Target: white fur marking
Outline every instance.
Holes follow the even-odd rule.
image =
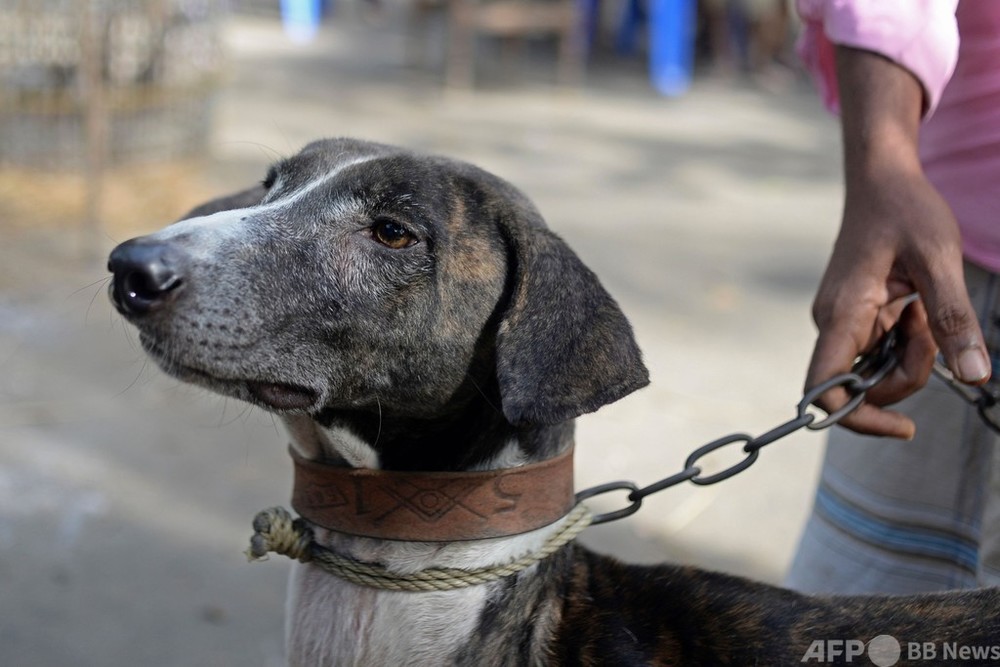
[[[488,460],[478,465],[474,466],[471,470],[491,470],[504,469],[518,467],[525,465],[528,461],[516,438],[511,438],[495,456]]]
[[[449,591],[426,593],[393,592],[357,586],[310,565],[295,564],[291,575],[287,605],[288,626],[286,632],[289,664],[297,667],[347,665],[394,665],[435,666],[453,663],[456,653],[472,636],[496,583]],[[505,563],[538,550],[552,533],[560,529],[565,519],[552,525],[518,536],[477,541],[448,543],[398,542],[356,537],[317,530],[316,539],[335,551],[364,561],[381,563],[391,570],[402,573],[415,572],[433,567],[470,569]]]
[[[377,469],[381,467],[378,454],[375,449],[347,429],[339,428],[328,428],[318,427],[324,434],[326,443],[333,451],[324,452],[327,457],[338,455],[342,458],[351,466],[356,468]]]
[[[298,414],[288,414],[280,416],[291,439],[291,445],[301,457],[310,460],[317,460],[323,458],[325,452],[332,448],[321,428],[310,416]]]
[[[200,259],[209,259],[223,242],[246,237],[247,219],[250,214],[257,214],[280,210],[289,207],[316,189],[326,184],[347,168],[373,160],[373,157],[363,157],[343,163],[300,189],[284,197],[268,203],[245,208],[217,212],[213,214],[179,221],[150,236],[162,240],[169,240],[185,234],[198,234],[198,243],[189,249],[194,257]],[[344,213],[351,207],[345,202],[337,202],[338,213]]]

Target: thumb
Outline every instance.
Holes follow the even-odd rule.
[[[928,323],[934,338],[944,357],[947,365],[959,380],[968,384],[981,384],[987,381],[991,374],[990,358],[983,341],[983,337],[978,321],[959,271],[957,281],[944,279],[927,281],[920,291],[928,316]]]

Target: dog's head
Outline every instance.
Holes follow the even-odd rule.
[[[505,419],[512,424],[555,424],[601,407],[648,383],[629,323],[590,270],[547,228],[531,203],[509,184],[470,165],[375,144],[341,139],[315,142],[296,155],[273,166],[262,183],[246,191],[200,206],[183,220],[156,233],[120,244],[111,254],[112,298],[118,310],[139,329],[143,347],[170,375],[278,412],[320,414],[327,410],[375,411],[412,419],[431,419],[458,409],[475,396],[495,394]]]

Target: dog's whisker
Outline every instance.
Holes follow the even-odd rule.
[[[476,389],[490,408],[491,408],[499,415],[503,415],[502,410],[495,405],[492,400],[480,386],[476,381],[472,374],[467,372],[466,376]]]
[[[220,427],[226,424],[225,423],[226,412],[228,407],[229,396],[222,396],[222,411],[216,426]]]
[[[238,141],[233,141],[223,142],[222,145],[231,146],[238,146],[242,145],[251,146],[261,149],[264,154],[270,153],[273,156],[274,160],[283,160],[287,155],[282,153],[266,144],[245,140],[240,140]]]
[[[244,461],[244,468],[249,467],[250,450],[250,446],[249,439],[243,437]]]
[[[295,152],[295,147],[290,140],[290,138],[285,130],[278,122],[277,118],[272,119],[272,123],[274,127],[281,135],[284,140],[285,140],[286,146],[289,152]],[[276,155],[278,153],[275,151]]]
[[[84,325],[86,326],[89,322],[89,315],[96,301],[97,297],[101,294],[103,285],[109,283],[111,279],[110,277],[91,284],[90,286],[100,283],[104,283],[95,290],[90,300],[87,308],[85,312]]]
[[[126,327],[126,322],[124,318],[120,317],[118,319],[118,324],[121,326],[122,332],[129,347],[136,355],[141,356],[145,362],[146,358],[142,351],[136,347],[135,342],[131,333]]]
[[[381,437],[382,429],[382,422],[383,416],[382,411],[381,402],[377,394],[375,394],[375,398],[377,403],[379,420],[378,424],[378,428],[376,436],[374,443],[372,447],[377,448]]]
[[[120,240],[114,237],[106,230],[102,230],[102,235],[112,243],[117,246],[120,242]]]
[[[145,371],[147,367],[147,361],[144,357],[139,370],[131,382],[113,396],[117,397],[123,396],[137,384]]]
[[[243,409],[239,411],[236,415],[227,421],[219,424],[220,427],[226,427],[235,423],[236,422],[241,420],[241,418],[247,415],[252,407],[252,406],[246,404]]]
[[[101,278],[85,285],[71,292],[66,296],[65,300],[68,300],[74,296],[98,284],[110,282],[112,276],[105,276]]]

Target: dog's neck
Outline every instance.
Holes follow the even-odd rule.
[[[290,666],[357,664],[384,665],[432,665],[456,664],[461,649],[478,635],[484,613],[500,591],[510,586],[507,579],[447,591],[418,593],[388,591],[356,585],[311,564],[294,563],[287,602],[287,649]],[[315,529],[315,540],[335,552],[361,562],[378,563],[390,571],[404,576],[434,568],[472,570],[509,563],[537,551],[565,524],[565,518],[549,526],[517,536],[460,542],[425,542],[382,540]],[[513,577],[532,577],[535,569],[530,567]]]
[[[296,452],[305,459],[342,462],[356,468],[431,471],[468,471],[509,469],[552,458],[566,451],[573,443],[573,421],[550,426],[517,427],[506,422],[501,414],[485,402],[487,409],[465,410],[460,418],[430,422],[411,419],[394,419],[390,417],[340,411],[327,411],[318,420],[307,416],[286,416],[284,420]],[[499,563],[512,558],[503,546],[506,538],[450,543],[399,542],[356,537],[321,530],[322,540],[340,552],[362,560],[379,562],[391,568],[456,567],[484,565],[483,554]],[[539,540],[523,536],[510,540],[510,547],[520,555],[539,546],[550,531],[541,528]]]
[[[503,583],[494,582],[445,592],[423,593],[398,593],[355,586],[310,564],[295,564],[290,583],[288,603],[288,664],[452,664],[460,648],[474,637],[489,599]],[[351,466],[378,469],[420,457],[394,454],[413,447],[416,454],[432,452],[443,443],[455,452],[458,444],[449,439],[463,437],[478,451],[475,456],[452,455],[443,469],[487,470],[517,467],[554,456],[572,446],[572,421],[553,427],[520,429],[507,425],[496,438],[481,435],[498,431],[466,422],[468,430],[462,433],[455,427],[403,434],[398,423],[384,424],[377,437],[371,435],[370,427],[331,419],[324,424],[307,416],[284,418],[297,453],[312,460],[342,461]],[[514,536],[455,542],[428,542],[387,540],[349,535],[316,527],[314,539],[335,552],[361,562],[376,563],[397,574],[410,574],[433,568],[472,570],[509,563],[523,556],[540,551],[550,536],[561,528],[566,518],[539,529]],[[427,469],[416,462],[409,469]]]
[[[285,422],[298,452],[307,459],[341,461],[352,467],[391,470],[445,471],[486,470],[514,467],[551,458],[565,451],[573,442],[573,422],[569,421],[554,425],[515,426],[509,423],[493,401],[483,397],[442,418],[429,419],[395,415],[389,410],[325,410],[315,418],[304,416],[286,416]]]

